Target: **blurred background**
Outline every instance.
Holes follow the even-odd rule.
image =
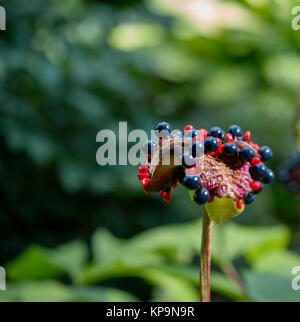
[[[201,208],[190,203],[186,190],[180,187],[174,191],[171,204],[164,203],[158,194],[145,195],[136,176],[137,167],[127,166],[101,167],[96,164],[96,133],[102,129],[118,130],[118,121],[128,121],[128,130],[139,128],[150,131],[158,121],[166,121],[179,129],[191,123],[197,128],[209,128],[216,125],[226,128],[235,123],[252,132],[252,139],[259,144],[272,146],[275,156],[268,166],[275,170],[298,149],[293,129],[297,110],[297,96],[300,89],[300,32],[291,29],[292,9],[298,1],[268,0],[242,0],[238,1],[192,0],[98,1],[94,0],[10,0],[1,2],[7,13],[7,30],[0,32],[0,238],[0,266],[6,267],[7,291],[0,291],[0,301],[198,301],[199,257],[201,237]],[[300,201],[298,196],[289,192],[278,180],[266,188],[252,205],[248,206],[242,215],[214,230],[212,286],[214,301],[300,301],[300,291],[293,291],[291,269],[300,263]],[[233,279],[237,271],[244,286]]]

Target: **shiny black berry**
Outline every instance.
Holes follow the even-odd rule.
[[[255,155],[255,154],[254,150],[250,147],[244,147],[243,149],[239,151],[239,155],[242,159],[247,161],[251,161],[251,160]]]
[[[262,146],[259,151],[263,161],[266,161],[272,158],[273,154],[271,148],[267,146]]]
[[[267,169],[265,165],[263,163],[259,163],[254,165],[250,168],[250,173],[253,179],[260,179],[264,177],[266,173]]]
[[[197,136],[198,135],[198,131],[194,129],[190,129],[190,130],[185,131],[184,136],[187,138],[193,138]]]
[[[199,176],[195,175],[187,175],[183,180],[183,185],[189,189],[197,189],[200,185],[200,180]]]
[[[182,165],[187,168],[189,168],[195,165],[196,161],[196,160],[191,154],[185,153],[182,156]]]
[[[165,122],[161,122],[157,124],[155,128],[156,135],[160,138],[167,138],[171,132],[172,130],[172,129],[169,123]]]
[[[227,133],[233,134],[232,135],[237,137],[242,136],[242,131],[240,127],[236,125],[232,125],[228,128]]]
[[[198,141],[194,141],[192,144],[192,155],[193,157],[197,157],[203,155],[204,151],[204,146],[203,142]]]
[[[210,153],[216,151],[218,147],[218,142],[216,138],[212,137],[207,137],[204,141],[204,149],[205,153]]]
[[[250,192],[244,199],[245,204],[250,204],[254,202],[255,198],[253,194],[253,193]]]
[[[230,158],[235,157],[238,155],[238,150],[237,146],[233,143],[231,142],[227,142],[229,143],[225,143],[222,150],[223,155]]]
[[[221,140],[224,144],[226,137],[226,135],[224,131],[222,130]]]
[[[262,178],[262,182],[266,183],[267,184],[273,182],[275,178],[274,172],[271,170],[269,169],[268,168]]]
[[[208,132],[208,136],[210,136],[222,139],[224,133],[220,127],[212,127]]]
[[[195,202],[199,203],[200,204],[204,204],[209,200],[210,196],[210,195],[209,191],[205,188],[202,187],[195,191],[194,198]]]

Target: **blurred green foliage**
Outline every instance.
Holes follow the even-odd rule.
[[[150,130],[159,120],[167,120],[177,129],[192,121],[196,127],[228,126],[234,122],[252,131],[254,141],[273,147],[275,157],[269,167],[276,169],[295,149],[293,126],[296,110],[296,99],[300,86],[299,66],[300,32],[291,29],[291,9],[298,1],[241,0],[237,1],[218,1],[219,19],[230,7],[240,11],[232,20],[215,19],[212,25],[201,24],[185,11],[162,0],[129,1],[39,0],[10,0],[1,2],[7,13],[7,31],[0,33],[0,183],[0,224],[1,230],[0,265],[8,269],[8,291],[0,293],[1,300],[111,301],[116,300],[197,300],[198,262],[201,234],[199,207],[190,204],[188,196],[182,187],[175,190],[171,204],[163,204],[158,195],[145,196],[140,188],[134,166],[99,167],[95,160],[97,146],[95,139],[98,131],[105,128],[118,131],[118,121],[128,121],[129,130],[139,128]],[[265,190],[243,214],[224,226],[226,253],[219,244],[214,245],[213,290],[215,299],[267,301],[282,300],[299,300],[300,294],[291,290],[291,266],[300,265],[299,197],[290,194],[277,182]],[[236,285],[223,274],[222,266],[233,261],[246,285],[246,294],[242,294]],[[215,242],[223,235],[217,228]]]
[[[201,219],[197,221],[185,224],[170,225],[149,230],[127,240],[117,238],[104,228],[98,229],[93,235],[91,242],[92,257],[90,262],[87,261],[88,249],[85,243],[80,241],[74,241],[50,250],[37,246],[30,246],[20,255],[7,264],[7,273],[10,280],[15,282],[8,285],[6,292],[0,293],[0,300],[6,301],[11,300],[30,301],[49,300],[74,301],[79,300],[92,301],[96,300],[105,301],[122,300],[127,301],[138,300],[134,295],[114,288],[99,286],[107,281],[122,277],[127,278],[134,277],[142,280],[151,289],[151,300],[158,301],[198,301],[198,266],[193,262],[199,251],[199,231],[201,231]],[[290,268],[299,264],[300,256],[285,250],[290,238],[289,230],[283,226],[261,228],[257,227],[245,227],[232,223],[215,228],[212,257],[215,267],[212,276],[212,290],[233,300],[244,301],[249,300],[262,301],[299,301],[299,295],[290,288]],[[245,281],[247,294],[243,293],[234,281],[222,273],[224,265],[242,256],[248,265],[241,270]],[[54,280],[59,278],[63,280],[69,280],[69,286]],[[131,289],[131,293],[135,293],[135,289]]]

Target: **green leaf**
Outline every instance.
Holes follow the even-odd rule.
[[[197,287],[196,287],[184,277],[177,274],[173,274],[169,271],[165,271],[160,268],[146,268],[143,272],[142,276],[152,284],[156,286],[161,293],[161,294],[153,300],[166,301],[199,301],[199,292]]]
[[[17,301],[26,302],[54,302],[69,301],[71,298],[71,289],[64,285],[58,282],[54,281],[40,281],[38,282],[22,282],[15,284],[8,284],[5,292],[0,292],[0,301],[3,302]]]
[[[120,240],[114,236],[106,229],[98,229],[94,234],[92,238],[92,246],[93,258],[96,262],[101,264],[103,265],[107,262],[114,258],[117,254],[122,253],[122,248],[125,241]]]
[[[213,258],[219,262],[225,262],[228,260],[232,260],[237,257],[243,255],[251,262],[257,257],[271,249],[280,248],[285,248],[288,244],[290,237],[290,233],[287,227],[283,226],[267,227],[246,226],[238,225],[233,223],[229,223],[218,227],[215,227],[212,252],[213,254]]]
[[[79,277],[80,284],[88,284],[117,276],[137,276],[144,267],[148,265],[153,265],[162,261],[162,256],[155,254],[152,249],[145,250],[145,249],[139,247],[138,243],[118,239],[105,229],[100,229],[95,232],[92,239],[92,246],[94,262],[84,269],[82,271]]]
[[[190,261],[193,255],[194,250],[198,252],[200,248],[201,234],[202,227],[201,220],[198,220],[191,223],[183,224],[176,224],[160,227],[146,231],[136,236],[128,241],[128,247],[135,249],[138,249],[142,252],[155,252],[156,254],[160,254],[173,259],[182,263],[186,263]]]
[[[105,270],[98,266],[94,266],[87,270],[85,272],[83,283],[93,283],[105,279],[115,277],[140,277],[150,284],[156,287],[163,292],[164,296],[163,295],[164,300],[175,301],[192,301],[197,300],[197,288],[192,281],[183,274],[178,274],[178,271],[174,271],[162,266],[152,266],[148,265],[140,266],[131,266],[124,264],[118,263],[109,269]]]
[[[63,270],[59,266],[59,265],[54,263],[50,257],[48,251],[38,246],[29,246],[23,253],[10,262],[7,266],[7,276],[12,280],[35,280],[56,277],[63,274]]]
[[[136,297],[129,293],[124,291],[112,288],[93,286],[88,287],[72,288],[72,301],[91,302],[135,302],[139,300]]]
[[[110,274],[110,270],[115,275],[116,268],[120,268],[122,271],[124,267],[138,267],[143,266],[149,264],[154,264],[160,262],[163,258],[151,251],[146,251],[138,246],[137,244],[124,240],[123,241],[118,239],[105,229],[100,230],[96,231],[92,239],[93,256],[96,265],[92,266],[92,271],[96,272],[97,271],[99,272],[99,276],[105,275],[105,276]]]
[[[47,279],[68,273],[74,278],[80,271],[87,260],[88,252],[87,246],[81,241],[73,241],[67,244],[62,245],[53,250],[49,250],[35,245],[30,246],[20,255],[8,264],[7,269],[8,277],[13,280],[28,280]]]
[[[292,277],[284,277],[280,275],[273,274],[267,273],[263,273],[251,272],[249,271],[244,273],[244,276],[248,293],[251,299],[255,301],[270,302],[300,302],[300,292],[293,290],[291,285]]]
[[[262,227],[256,227],[252,229],[256,231],[255,239],[253,237],[252,245],[245,254],[247,260],[251,263],[257,258],[264,255],[268,251],[271,249],[283,249],[287,247],[290,240],[290,230],[285,226],[278,226],[274,227],[268,227],[270,228]]]
[[[247,300],[247,297],[241,293],[236,284],[225,275],[218,272],[212,272],[211,275],[211,289],[212,291],[223,295],[233,300],[238,301],[243,301]]]
[[[53,250],[49,251],[49,256],[53,262],[60,267],[66,272],[70,274],[76,280],[76,274],[78,274],[86,262],[88,258],[88,250],[86,245],[83,241],[75,240],[63,245],[58,247]]]
[[[211,276],[211,287],[212,291],[223,295],[233,300],[242,301],[247,300],[247,297],[241,293],[236,284],[225,275],[216,271],[212,271]],[[198,292],[199,286],[199,267],[195,266],[191,266],[187,267],[187,266],[166,265],[164,266],[159,266],[158,269],[170,275],[176,276],[182,279],[182,280],[186,280],[186,283],[193,283],[195,288],[197,291],[197,296],[195,296],[195,301],[199,301],[199,296]]]
[[[205,204],[204,208],[205,207],[209,217],[212,220],[217,224],[221,224],[225,223],[228,219],[235,217],[242,213],[244,209],[244,204],[241,210],[236,207],[236,202],[229,198],[217,198],[219,197],[215,198],[213,202]]]
[[[77,287],[67,286],[55,281],[48,280],[46,281],[11,283],[7,285],[7,290],[4,292],[0,292],[0,302],[9,302],[13,301],[22,302],[62,302],[60,301],[69,302],[73,301],[96,302],[110,302],[137,301],[138,299],[129,293],[124,291],[113,288],[101,287],[94,286],[90,287]]]
[[[291,277],[291,272],[293,267],[300,265],[300,256],[297,254],[287,250],[281,249],[273,249],[259,257],[252,263],[252,267],[257,271],[262,272],[268,272],[281,275],[288,277]]]

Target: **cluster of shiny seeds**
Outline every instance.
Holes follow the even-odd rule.
[[[238,162],[247,162],[251,164],[250,171],[252,179],[250,186],[252,191],[244,198],[245,205],[254,202],[254,195],[262,191],[265,183],[271,183],[274,179],[274,172],[265,166],[264,162],[272,158],[272,150],[267,146],[260,147],[256,144],[250,141],[251,137],[250,131],[246,131],[243,135],[241,128],[236,125],[231,125],[228,129],[226,133],[219,127],[213,127],[208,131],[205,129],[196,130],[192,125],[187,125],[182,132],[178,130],[172,132],[171,126],[166,122],[159,122],[155,128],[156,133],[159,138],[159,144],[162,144],[163,140],[174,138],[180,138],[192,140],[192,144],[191,153],[186,153],[182,155],[182,174],[177,181],[172,187],[177,188],[177,182],[181,182],[187,189],[195,190],[194,199],[197,203],[201,204],[214,201],[214,194],[206,188],[202,187],[200,179],[198,175],[193,175],[193,169],[196,163],[196,157],[204,153],[220,159],[226,164],[232,166]],[[150,182],[149,165],[152,153],[158,146],[152,141],[148,141],[143,145],[144,149],[148,154],[148,164],[139,167],[138,177],[141,181],[143,187],[147,186]],[[160,194],[165,201],[171,201],[171,191],[161,191]],[[248,145],[239,150],[237,141],[244,141]],[[237,208],[241,209],[243,204],[240,198],[236,204]],[[187,176],[185,173],[185,168],[189,168]],[[147,194],[148,192],[144,189]]]

